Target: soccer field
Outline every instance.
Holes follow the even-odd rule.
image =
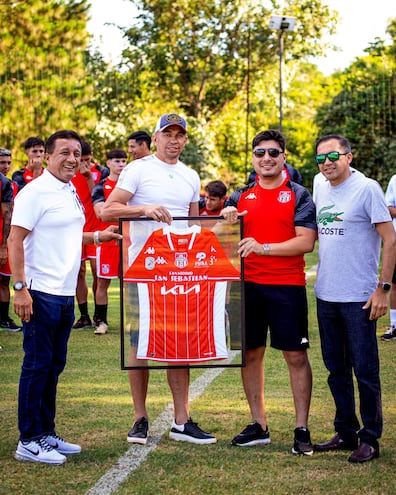
[[[206,430],[218,436],[217,444],[203,446],[171,441],[161,419],[172,417],[168,407],[171,397],[163,369],[151,371],[148,402],[151,424],[156,424],[155,435],[146,446],[131,446],[125,439],[132,422],[132,408],[126,371],[120,371],[120,353],[118,284],[114,281],[110,289],[109,334],[95,336],[92,330],[73,330],[70,342],[67,368],[61,376],[58,391],[57,429],[59,434],[82,446],[83,451],[60,467],[17,462],[13,457],[18,438],[17,421],[17,402],[18,382],[22,356],[22,333],[0,332],[1,427],[0,432],[0,494],[89,494],[184,495],[349,494],[369,495],[376,494],[394,495],[395,491],[396,441],[395,367],[396,342],[379,342],[384,410],[384,430],[380,458],[364,465],[352,465],[346,461],[349,452],[319,454],[303,458],[292,455],[294,412],[287,369],[280,352],[268,348],[266,359],[266,402],[271,444],[264,447],[239,448],[231,446],[231,440],[250,420],[238,369],[226,369],[217,375],[191,404],[191,416]],[[333,435],[334,405],[326,384],[327,376],[321,358],[313,293],[313,279],[308,282],[311,348],[309,352],[314,380],[310,420],[310,428],[313,442],[323,441]],[[388,321],[384,318],[378,324],[378,335],[382,334]],[[192,382],[208,370],[193,370]],[[307,267],[314,265],[314,254],[307,257]],[[125,481],[118,486],[116,473],[120,474]],[[106,483],[97,484],[101,477]]]

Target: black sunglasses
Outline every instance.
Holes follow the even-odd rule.
[[[325,163],[326,159],[327,158],[328,158],[330,162],[334,162],[338,160],[340,156],[348,154],[350,152],[342,153],[341,153],[337,151],[333,151],[326,154],[320,154],[315,156],[315,160],[318,165],[323,164]]]
[[[268,155],[273,158],[277,158],[283,151],[281,151],[275,148],[267,148],[269,149],[262,148],[258,148],[254,150],[253,153],[254,156],[259,158],[264,157],[266,152],[268,152]]]

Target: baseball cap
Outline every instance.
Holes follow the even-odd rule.
[[[184,118],[177,114],[173,113],[169,114],[165,114],[160,117],[157,122],[156,127],[154,132],[162,131],[168,127],[172,125],[177,125],[186,131],[187,131],[187,126],[186,121]]]
[[[0,148],[0,156],[11,156],[11,151],[5,148]]]

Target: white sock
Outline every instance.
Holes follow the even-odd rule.
[[[182,432],[184,431],[184,424],[181,425],[177,424],[175,420],[173,420],[172,423],[172,428],[175,428]]]

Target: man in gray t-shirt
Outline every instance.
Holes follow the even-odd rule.
[[[378,351],[376,335],[376,320],[387,313],[389,293],[395,261],[396,236],[382,190],[377,183],[361,174],[352,174],[350,166],[352,155],[349,141],[342,136],[327,135],[316,142],[316,161],[327,180],[318,185],[315,196],[317,216],[319,247],[319,262],[315,291],[317,299],[317,311],[323,359],[329,374],[328,383],[335,402],[336,410],[334,423],[336,434],[330,441],[315,445],[316,451],[354,450],[347,460],[360,463],[372,460],[380,454],[378,440],[382,432],[382,414]],[[358,383],[362,428],[356,415],[353,379],[353,373]],[[383,244],[381,273],[378,282],[378,268],[380,256],[381,240]]]

